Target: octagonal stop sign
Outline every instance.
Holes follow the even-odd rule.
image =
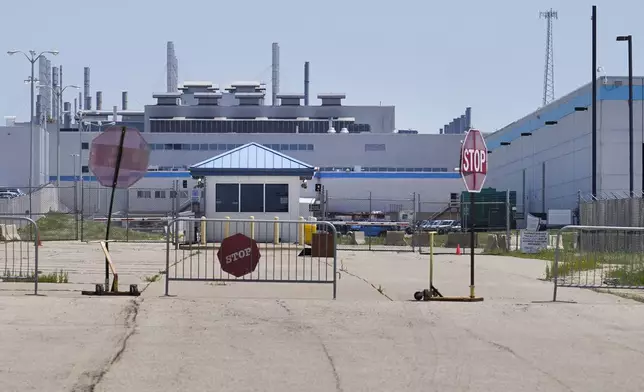
[[[483,187],[486,178],[488,165],[488,153],[486,144],[483,136],[479,130],[471,129],[466,135],[461,147],[460,172],[468,192],[476,193],[480,192]]]
[[[148,169],[149,159],[150,154],[148,145],[139,131],[134,128],[126,128],[123,139],[121,159],[119,167],[118,177],[116,181],[116,188],[127,188],[133,185],[145,175]],[[107,129],[93,140],[90,148],[89,167],[101,185],[112,188],[116,169],[123,128],[119,126],[114,126]]]
[[[254,271],[258,264],[261,256],[256,241],[241,233],[237,233],[224,239],[217,254],[222,270],[236,277],[241,277]]]

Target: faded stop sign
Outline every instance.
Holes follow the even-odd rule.
[[[240,233],[238,233],[224,239],[217,254],[220,264],[222,270],[236,277],[241,277],[254,271],[258,264],[261,256],[256,241]]]
[[[466,135],[461,147],[460,172],[468,192],[479,193],[483,187],[486,178],[488,166],[488,153],[486,144],[483,136],[479,130],[471,129]]]

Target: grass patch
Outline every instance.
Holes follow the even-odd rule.
[[[160,274],[155,274],[157,275],[147,276],[144,279],[144,280],[149,283],[151,283],[156,282],[160,280]]]
[[[612,284],[616,285],[625,286],[644,286],[644,264],[639,264],[637,265],[625,265],[618,268],[609,272],[609,277],[614,280]]]
[[[40,240],[44,241],[67,240],[71,240],[76,239],[77,225],[80,236],[80,222],[76,222],[75,216],[71,214],[66,214],[54,212],[50,212],[37,221],[40,234]],[[119,227],[113,225],[110,229],[110,239],[119,241],[164,240],[164,234],[142,232],[130,229],[126,229]],[[83,240],[87,241],[98,240],[104,240],[107,227],[105,223],[86,220],[82,222]],[[29,239],[33,240],[34,234],[31,226],[26,226],[18,230],[20,237],[24,240]]]
[[[44,274],[39,274],[38,279],[38,283],[69,283],[69,276],[68,272],[61,269],[61,270],[50,273]],[[35,278],[33,273],[25,275],[17,275],[13,274],[9,271],[5,271],[0,278],[5,282],[34,282]]]

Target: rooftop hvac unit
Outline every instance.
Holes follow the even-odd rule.
[[[327,133],[334,134],[336,133],[336,131],[333,126],[331,127],[330,127],[328,131],[327,132]]]
[[[17,116],[5,116],[5,122],[7,127],[11,127],[15,125],[16,117]]]
[[[340,132],[340,133],[344,134],[348,134],[349,132],[347,128],[345,127],[343,127]]]

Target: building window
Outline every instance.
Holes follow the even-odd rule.
[[[365,150],[366,152],[373,151],[386,151],[386,147],[385,144],[365,144]]]
[[[264,184],[240,184],[240,212],[264,212]]]
[[[84,150],[88,150],[89,148],[89,143],[87,142],[82,142],[82,149]]]
[[[155,192],[155,196],[154,194],[155,199],[164,199],[166,196],[166,192],[163,190],[158,190],[156,191]]]
[[[288,184],[265,184],[265,212],[289,212],[289,203]]]
[[[216,212],[239,212],[239,184],[230,184],[222,183],[220,184],[216,184],[216,201],[215,199],[216,207]]]
[[[151,197],[151,191],[147,190],[138,190],[137,193],[137,198],[142,199],[150,199]]]
[[[89,169],[87,165],[83,165],[81,169],[82,171],[82,173],[89,173]]]

